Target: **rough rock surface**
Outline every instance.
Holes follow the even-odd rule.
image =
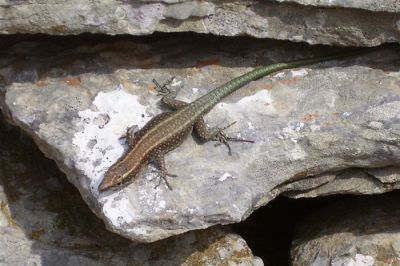
[[[257,65],[331,52],[331,48],[314,47],[246,39],[233,45],[230,39],[209,40],[205,37],[189,36],[151,40],[145,43],[123,41],[80,45],[71,41],[21,42],[3,51],[0,60],[0,72],[4,85],[2,92],[4,99],[0,105],[7,117],[31,135],[45,154],[54,160],[80,192],[93,211],[104,220],[109,229],[134,240],[149,242],[195,229],[241,221],[252,212],[276,196],[278,190],[301,180],[305,183],[304,188],[310,189],[307,178],[318,184],[329,182],[326,177],[319,175],[351,168],[372,168],[400,165],[400,92],[399,51],[385,48],[365,56],[280,72],[252,83],[224,100],[213,109],[207,117],[209,125],[224,125],[234,120],[238,123],[227,133],[254,140],[255,144],[233,143],[233,156],[228,156],[226,148],[209,143],[200,145],[191,136],[178,148],[166,156],[167,169],[179,177],[170,180],[173,192],[163,185],[155,188],[159,178],[154,166],[147,167],[131,184],[100,194],[97,188],[105,172],[124,152],[126,145],[120,138],[129,126],[142,126],[152,117],[166,109],[157,103],[159,99],[151,81],[154,77],[161,82],[175,76],[173,87],[180,88],[179,99],[191,101],[218,85],[253,68]],[[373,186],[361,193],[376,193]],[[380,191],[390,190],[396,186],[379,187]],[[391,183],[398,183],[398,176],[394,174]],[[360,193],[357,187],[347,192]],[[292,190],[303,191],[301,187],[295,186]]]
[[[400,207],[399,209],[400,195],[397,191],[390,194],[370,197],[366,197],[355,199],[351,199],[335,203],[305,219],[297,226],[297,233],[293,242],[291,254],[292,260],[292,265],[314,265],[312,266],[345,265],[380,266],[395,265],[400,265]]]
[[[321,174],[314,177],[292,182],[288,184],[284,184],[275,188],[272,194],[279,194],[283,193],[286,196],[294,198],[310,198],[320,196],[324,196],[336,194],[378,194],[393,190],[400,188],[400,168],[391,166],[392,167],[387,167],[367,169],[352,169],[341,171]]]
[[[400,1],[396,0],[354,0],[348,1],[350,0],[273,0],[279,2],[294,2],[303,5],[308,5],[326,7],[336,7],[353,8],[364,9],[372,11],[389,12],[400,12]]]
[[[77,190],[67,182],[64,176],[57,168],[53,162],[45,158],[30,140],[13,128],[6,128],[0,117],[0,261],[0,265],[250,265],[264,265],[259,258],[253,256],[245,241],[237,235],[231,233],[225,228],[216,228],[199,231],[191,232],[152,244],[137,244],[110,232],[105,229],[103,223],[95,216],[91,212],[83,202]]]
[[[321,5],[322,7],[307,6],[290,3],[278,3],[274,1],[154,1],[81,0],[63,1],[56,0],[46,1],[33,0],[29,1],[17,1],[1,0],[0,5],[0,33],[8,34],[19,33],[41,33],[59,35],[67,35],[85,33],[100,33],[113,35],[118,34],[143,35],[155,32],[193,32],[227,36],[239,36],[246,35],[255,37],[307,42],[311,44],[329,44],[347,46],[375,46],[383,43],[400,41],[400,4],[398,0],[385,1],[381,0],[367,1],[318,1],[314,0],[304,1],[299,0],[295,2],[314,5]],[[333,8],[324,8],[328,5],[363,8],[365,9]]]

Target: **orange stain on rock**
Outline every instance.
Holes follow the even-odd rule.
[[[307,122],[305,123],[311,122],[315,120],[319,117],[319,114],[315,113],[313,114],[308,114],[306,115],[302,118],[302,122]]]
[[[293,79],[283,80],[278,80],[271,83],[261,83],[257,85],[258,88],[268,90],[272,90],[274,86],[278,85],[276,84],[290,85],[295,84],[300,80],[297,78],[291,78]]]
[[[194,66],[197,68],[201,68],[205,66],[212,65],[218,65],[219,67],[220,63],[219,60],[204,60],[200,61],[197,61],[196,65]]]
[[[69,77],[62,80],[62,82],[63,82],[70,86],[76,87],[80,86],[81,82],[81,80],[78,76],[78,78],[76,78]]]
[[[43,80],[40,80],[36,82],[36,85],[39,87],[44,87],[48,85],[49,83]]]
[[[270,83],[262,83],[261,85],[260,83],[258,87],[265,90],[271,90],[273,87],[274,86]]]
[[[154,84],[149,84],[147,87],[149,91],[153,91],[157,92],[156,85]]]
[[[290,79],[277,81],[278,82],[285,85],[291,85],[296,84],[299,80],[299,78],[294,78]]]

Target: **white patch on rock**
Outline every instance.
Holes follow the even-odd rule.
[[[300,35],[293,35],[292,38],[294,41],[299,42],[304,40],[304,36]]]
[[[343,118],[347,118],[351,116],[352,112],[343,112],[342,116]]]
[[[319,131],[321,128],[321,126],[316,124],[312,124],[308,126],[310,127],[308,128],[310,128],[312,132]]]
[[[219,103],[215,106],[218,108],[227,110],[232,116],[233,117],[243,116],[243,113],[269,114],[269,115],[276,114],[276,111],[272,103],[273,102],[269,91],[265,90],[261,90],[250,96],[245,97],[234,103]],[[233,116],[234,114],[238,116]]]
[[[372,121],[369,123],[369,127],[375,129],[381,129],[383,127],[383,123],[382,123],[378,121]]]
[[[126,223],[132,222],[135,216],[133,212],[134,208],[127,198],[120,195],[122,193],[114,193],[110,195],[102,198],[101,197],[101,202],[104,203],[102,207],[103,211],[114,226],[119,227]]]
[[[163,16],[167,18],[171,18],[180,20],[184,20],[190,17],[201,17],[208,16],[214,14],[215,4],[206,2],[189,1],[187,2],[179,3],[167,5],[164,9]]]
[[[189,213],[191,215],[198,213],[200,212],[198,211],[200,211],[198,207],[190,208],[191,207],[187,208],[187,213]]]
[[[305,125],[306,124],[302,122],[298,122],[294,124],[290,122],[288,126],[283,128],[278,134],[278,138],[283,140],[288,139],[292,142],[295,143],[297,143],[297,137],[302,130],[304,129]]]
[[[234,241],[232,246],[234,251],[239,252],[247,249],[247,245],[245,241],[242,239],[236,239],[238,240]]]
[[[91,190],[94,195],[98,195],[98,186],[102,179],[107,169],[119,159],[125,151],[125,146],[119,140],[126,132],[127,128],[134,125],[141,127],[150,119],[142,115],[146,112],[146,107],[138,102],[138,96],[130,94],[124,91],[121,84],[116,90],[108,92],[101,92],[95,97],[92,108],[81,111],[78,114],[80,118],[78,125],[83,127],[82,131],[76,133],[73,138],[72,143],[76,148],[76,152],[74,160],[76,163],[76,168],[82,171],[87,177],[91,179]]]
[[[301,160],[305,159],[306,153],[302,147],[299,144],[295,144],[295,147],[292,149],[291,149],[289,153],[291,160]]]
[[[299,132],[303,129],[305,124],[302,122],[300,122],[296,125],[295,130],[297,132]]]
[[[158,209],[165,209],[166,205],[166,201],[162,200],[158,202]]]
[[[176,87],[177,86],[181,86],[182,84],[182,80],[179,80],[175,78],[173,78],[171,85],[171,86]]]
[[[217,180],[221,182],[222,182],[228,179],[229,178],[235,179],[234,178],[231,174],[227,173],[225,173]]]
[[[290,71],[291,75],[293,78],[296,77],[303,77],[307,75],[308,73],[309,72],[305,69],[301,69],[299,70],[292,70]]]
[[[219,257],[223,260],[229,257],[229,253],[230,254],[228,250],[223,246],[221,248],[220,246],[217,250]]]
[[[285,77],[285,72],[279,72],[276,74],[272,76],[275,78],[281,78]]]
[[[348,265],[349,266],[373,266],[375,261],[373,257],[368,255],[358,254],[356,254],[354,259],[351,259]]]
[[[144,236],[148,234],[148,230],[146,229],[150,229],[150,230],[152,229],[146,226],[142,226],[140,227],[128,228],[126,229],[127,231],[139,236]]]
[[[143,207],[144,209],[148,209],[149,211],[158,212],[164,211],[166,207],[166,202],[163,200],[159,200],[159,196],[162,191],[160,187],[156,187],[153,191],[149,193],[149,191],[145,188],[141,187],[138,191],[138,197],[140,202],[144,204]]]
[[[327,99],[327,106],[331,108],[334,108],[336,103],[336,97],[330,97],[332,98]]]

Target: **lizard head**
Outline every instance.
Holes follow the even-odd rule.
[[[136,152],[131,150],[131,151],[119,160],[113,165],[111,166],[105,174],[103,179],[98,188],[100,192],[106,191],[111,188],[119,186],[136,176],[140,171],[142,167],[146,164],[147,160],[147,156],[143,156],[141,150]]]
[[[110,168],[106,173],[103,179],[98,188],[101,192],[105,191],[111,188],[118,186],[122,184],[132,176],[134,176],[137,171],[133,171],[133,169],[128,169],[125,165],[121,164],[116,164],[116,165]]]

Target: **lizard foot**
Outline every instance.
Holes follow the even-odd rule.
[[[159,173],[161,174],[160,177],[158,184],[154,187],[156,188],[159,187],[161,185],[161,181],[164,180],[167,186],[171,191],[173,190],[167,179],[167,176],[172,177],[177,177],[177,175],[166,173]]]
[[[169,79],[163,84],[162,85],[158,83],[156,79],[154,79],[151,81],[155,84],[158,95],[165,96],[170,94],[173,93],[168,87],[172,82],[175,78],[175,76],[174,76]]]
[[[253,140],[241,139],[243,138],[228,137],[223,131],[225,130],[236,123],[236,121],[235,121],[230,124],[226,126],[223,128],[219,129],[213,140],[213,141],[217,141],[220,142],[214,145],[217,146],[223,144],[228,148],[228,154],[231,155],[232,155],[232,150],[229,144],[229,141],[239,142],[243,142],[254,143],[254,141]]]

